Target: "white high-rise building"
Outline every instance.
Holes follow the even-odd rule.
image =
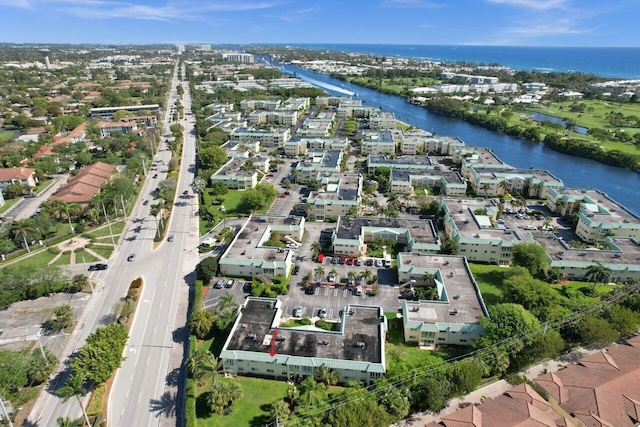
[[[179,44],[175,46],[177,47],[176,48],[178,53],[182,53],[185,52],[185,45]]]

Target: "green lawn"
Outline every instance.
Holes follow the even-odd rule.
[[[7,141],[12,138],[15,133],[17,132],[13,131],[0,130],[0,141],[2,142]]]
[[[0,213],[3,213],[7,211],[10,207],[14,205],[19,201],[22,199],[20,198],[16,197],[18,198],[8,199],[10,200],[5,200],[5,204],[3,204],[0,208]]]
[[[113,250],[113,246],[109,245],[110,246],[98,245],[93,245],[89,247],[92,251],[102,256],[106,259],[109,259]]]
[[[490,265],[469,263],[469,267],[478,286],[487,307],[501,302],[502,296],[501,286],[502,284],[503,274],[506,270],[506,268],[495,265]]]
[[[69,265],[71,261],[71,251],[63,251],[61,255],[53,264],[53,265],[57,265],[61,266],[65,265]]]
[[[263,426],[271,422],[268,406],[273,402],[286,396],[287,384],[285,381],[245,377],[238,377],[232,380],[226,379],[222,379],[219,381],[237,381],[241,386],[244,392],[243,396],[239,400],[235,402],[232,408],[232,412],[227,416],[214,414],[203,418],[198,418],[197,423],[198,427],[216,427],[231,426],[236,427]]]
[[[46,266],[56,255],[52,253],[45,249],[44,251],[35,255],[31,256],[11,265],[11,267],[15,267],[27,269],[41,267]]]
[[[109,236],[110,234],[109,226],[106,225],[101,228],[97,230],[91,230],[86,233],[88,235],[95,238]],[[125,221],[119,221],[111,224],[111,229],[113,233],[116,238],[121,234],[123,230],[125,225]]]
[[[441,362],[445,360],[442,353],[418,349],[417,344],[405,343],[403,335],[403,328],[402,319],[393,317],[392,313],[384,313],[388,320],[389,331],[388,332],[388,341],[385,346],[386,348],[386,359],[387,369],[393,363],[402,363],[410,366],[427,365]]]
[[[99,261],[99,259],[89,253],[83,248],[79,248],[75,250],[75,261],[76,263],[80,263],[84,262],[91,263]]]
[[[54,179],[48,179],[46,180],[42,180],[33,188],[34,193],[39,194],[47,188],[51,183],[55,181]]]

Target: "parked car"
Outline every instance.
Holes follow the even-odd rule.
[[[303,310],[302,306],[297,306],[293,311],[293,316],[296,317],[302,317],[302,310]]]
[[[226,282],[226,280],[224,279],[220,279],[215,283],[214,287],[215,289],[219,289],[223,288],[223,287]]]
[[[346,265],[349,265],[350,266],[354,264],[354,262],[353,258],[348,258],[346,261]]]
[[[108,266],[106,265],[108,264],[98,263],[97,264],[93,264],[88,267],[88,271],[93,271],[106,270]]]
[[[326,307],[322,307],[319,311],[319,317],[322,318],[326,317],[327,313],[327,309]]]
[[[382,267],[383,265],[383,264],[382,260],[378,259],[376,259],[374,264],[376,268],[377,267]]]
[[[231,279],[227,281],[224,285],[225,288],[232,288],[235,282],[233,279]]]
[[[310,295],[314,295],[315,293],[315,288],[314,286],[310,286],[305,289],[305,294]]]
[[[373,266],[374,264],[374,263],[373,259],[368,259],[365,261],[365,265],[368,266]]]
[[[292,272],[293,275],[297,275],[299,272],[300,268],[297,264],[295,267],[294,265],[294,268]]]
[[[360,258],[356,258],[354,261],[354,265],[357,266],[361,266],[362,264],[362,262]]]
[[[340,257],[338,262],[340,265],[344,265],[346,261],[345,262],[345,258]]]
[[[338,257],[333,257],[331,260],[331,264],[338,264],[339,262],[339,261]]]
[[[249,281],[245,281],[247,282],[244,282],[242,289],[243,292],[248,293],[251,291],[251,282]]]

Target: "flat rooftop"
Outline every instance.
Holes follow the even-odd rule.
[[[493,200],[489,199],[463,199],[445,198],[444,202],[454,223],[460,236],[464,238],[495,239],[506,241],[518,241],[522,240],[516,230],[506,229],[502,224],[496,224],[492,226],[489,218],[494,212],[497,213],[498,208]],[[474,213],[473,212],[487,210],[487,215]]]
[[[418,171],[410,171],[394,169],[391,172],[391,176],[392,180],[403,181],[409,181],[412,176],[417,176],[427,178],[431,177],[434,181],[442,178],[448,183],[464,183],[464,181],[461,177],[457,172],[449,171],[432,170]]]
[[[605,193],[595,190],[573,189],[566,189],[559,192],[561,194],[566,195],[575,200],[582,200],[581,211],[588,216],[594,214],[589,218],[593,221],[600,221],[604,223],[633,223],[640,222],[640,218],[631,212],[625,207],[609,197]]]
[[[269,232],[270,227],[275,226],[288,226],[294,228],[299,228],[304,218],[293,216],[268,216],[256,215],[250,217],[242,228],[234,241],[228,248],[222,257],[230,259],[240,259],[272,262],[279,261],[284,262],[290,250],[273,247],[258,246],[259,243],[268,240],[269,236],[264,235]]]
[[[330,200],[340,200],[355,201],[359,199],[360,178],[360,174],[348,173],[336,173],[320,173],[316,181],[320,184],[320,190],[311,193],[309,199]]]
[[[504,171],[497,171],[494,169],[485,169],[481,167],[477,167],[473,169],[481,176],[487,175],[497,179],[507,179],[520,178],[524,180],[534,177],[542,181],[563,184],[563,182],[548,171],[539,169],[511,169]]]
[[[382,338],[380,328],[382,312],[381,307],[365,306],[348,306],[342,314],[342,333],[330,332],[317,329],[308,330],[285,328],[278,328],[276,336],[284,341],[276,341],[275,348],[278,354],[294,356],[378,363],[382,362],[381,348]],[[278,300],[274,299],[248,297],[241,311],[224,350],[238,350],[262,353],[268,353],[272,344],[274,329],[278,325],[283,314]],[[364,343],[364,347],[359,347],[356,343]]]
[[[315,167],[320,168],[324,167],[329,168],[333,168],[338,167],[340,162],[341,156],[341,151],[337,150],[330,150],[325,152],[321,158],[315,158],[311,161],[307,161],[299,164],[298,168],[310,168]]]
[[[392,230],[408,230],[416,243],[431,243],[435,244],[439,243],[438,237],[430,220],[385,218],[358,218],[340,217],[337,225],[336,236],[337,239],[348,239],[353,240],[358,238],[362,234],[362,227],[368,227]]]
[[[238,176],[239,177],[248,177],[252,176],[255,172],[240,170],[240,169],[249,159],[242,157],[233,158],[220,168],[214,175]]]
[[[609,238],[613,244],[619,248],[619,250],[574,249],[567,246],[562,240],[558,240],[552,233],[543,233],[533,232],[532,236],[536,242],[542,246],[553,261],[587,263],[615,264],[634,265],[640,265],[640,245],[632,239],[628,238]]]
[[[474,154],[470,157],[464,158],[468,162],[475,163],[488,164],[492,164],[496,165],[500,164],[504,164],[493,152],[486,148],[482,148],[470,146],[464,150],[473,152]]]
[[[440,276],[435,279],[441,280],[444,287],[444,301],[430,301],[408,302],[406,306],[410,307],[407,311],[408,320],[427,323],[444,323],[477,324],[481,317],[488,317],[484,303],[470,271],[464,257],[458,256],[450,256],[413,253],[400,253],[398,257],[399,265],[431,270],[432,275],[436,271],[440,271]]]
[[[377,164],[384,165],[392,165],[392,169],[402,169],[407,166],[432,166],[432,160],[427,156],[413,156],[409,155],[397,156],[394,158],[389,158],[385,155],[369,155],[368,160],[368,166],[372,167]]]

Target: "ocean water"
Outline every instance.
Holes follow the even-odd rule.
[[[508,46],[403,45],[365,44],[294,44],[300,48],[322,49],[390,56],[405,57],[452,62],[467,61],[486,65],[496,63],[517,70],[534,70],[568,72],[572,71],[593,74],[604,77],[632,79],[640,79],[640,48],[564,47],[530,47]]]

